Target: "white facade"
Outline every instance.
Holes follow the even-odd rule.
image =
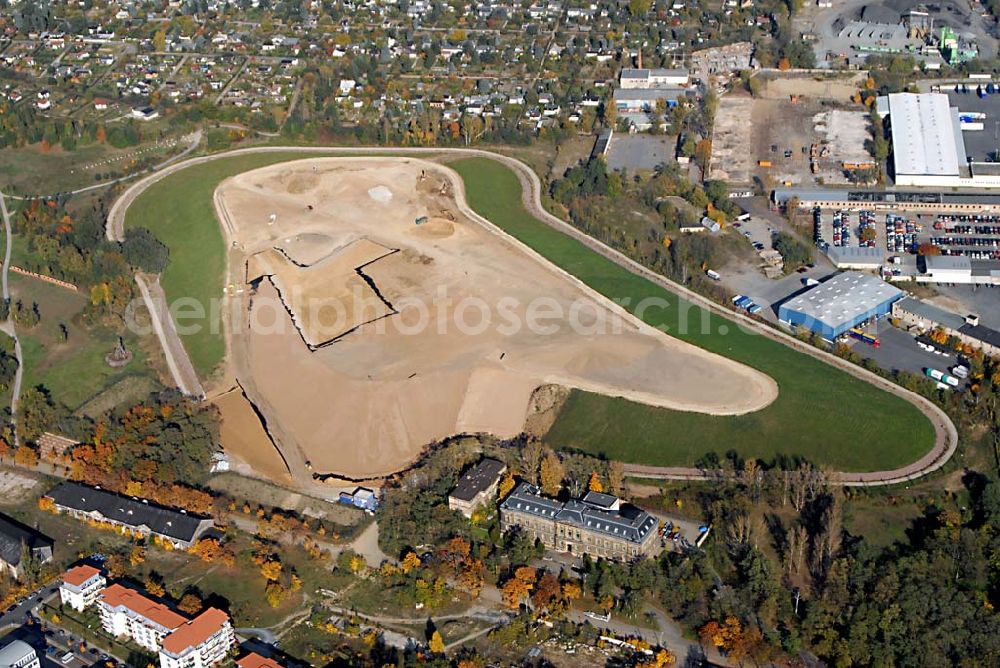
[[[65,573],[59,591],[62,604],[67,605],[78,611],[82,611],[88,608],[96,602],[99,595],[106,585],[106,580],[98,569],[88,566],[78,566]]]
[[[235,634],[227,614],[217,609],[210,608],[172,633],[163,640],[159,652],[160,668],[209,668],[218,664],[225,660],[229,651],[236,643]]]
[[[102,625],[105,631],[114,636],[130,638],[142,647],[152,652],[158,652],[163,638],[186,622],[186,618],[172,611],[168,608],[118,584],[114,584],[102,591],[97,602]]]
[[[34,649],[22,640],[15,640],[0,648],[0,668],[40,668],[40,662]]]

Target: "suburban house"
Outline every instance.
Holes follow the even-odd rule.
[[[232,647],[236,644],[235,634],[229,616],[224,612],[215,608],[209,608],[168,635],[162,641],[159,654],[161,668],[207,668],[223,661]]]
[[[61,603],[81,612],[96,603],[99,595],[106,585],[106,580],[99,569],[85,564],[73,567],[64,573],[59,590]]]
[[[0,514],[0,572],[6,572],[16,579],[20,578],[24,571],[24,557],[28,556],[39,563],[43,563],[51,560],[54,541],[41,533],[5,515]]]
[[[235,661],[237,668],[285,668],[280,664],[272,659],[266,658],[253,652]]]
[[[582,499],[563,502],[542,495],[536,486],[523,482],[500,504],[501,529],[505,532],[519,526],[530,538],[539,540],[549,549],[578,555],[586,553],[592,556],[626,560],[642,556],[655,556],[662,548],[657,519],[645,511],[629,504],[622,504],[617,497],[589,491]]]
[[[156,536],[171,543],[178,548],[189,548],[205,531],[213,526],[212,518],[187,513],[186,511],[167,508],[144,500],[112,493],[99,488],[68,481],[59,484],[47,494],[52,499],[57,512],[69,514],[79,519],[107,522],[118,527],[128,528],[145,536]]]
[[[449,496],[449,508],[460,511],[465,517],[471,518],[474,510],[477,506],[485,505],[494,499],[496,495],[500,478],[507,469],[505,464],[495,459],[485,458],[464,473]]]
[[[40,668],[40,662],[34,649],[27,643],[21,640],[14,640],[0,648],[0,668]]]
[[[103,629],[114,637],[127,637],[151,652],[159,652],[161,642],[172,632],[189,621],[182,615],[171,610],[166,606],[150,599],[135,591],[116,583],[109,586],[99,594],[97,604]]]

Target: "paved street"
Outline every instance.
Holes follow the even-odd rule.
[[[20,626],[26,623],[28,614],[46,599],[58,593],[58,584],[54,584],[36,591],[17,605],[4,611],[0,616],[0,630],[13,626]]]

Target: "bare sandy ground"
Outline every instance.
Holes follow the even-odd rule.
[[[258,169],[225,181],[216,193],[229,218],[224,228],[243,262],[257,257],[246,269],[251,286],[239,295],[244,319],[232,341],[233,369],[264,416],[281,449],[296,448],[316,472],[361,478],[381,476],[407,466],[431,442],[460,432],[489,432],[506,438],[522,431],[532,392],[541,385],[554,384],[584,389],[673,409],[718,414],[740,414],[763,408],[778,395],[774,380],[754,370],[681,342],[647,326],[485,222],[468,217],[453,196],[457,175],[441,166],[414,158],[312,158]],[[343,277],[353,271],[392,311],[373,321],[330,322],[314,315],[317,300],[326,306],[355,296],[343,293]],[[313,350],[305,342],[322,340],[333,332],[340,338]],[[381,247],[397,251],[385,255],[368,251]],[[356,305],[341,304],[344,315]],[[292,298],[293,286],[303,288]]]
[[[232,463],[233,468],[239,472],[243,466],[248,467],[252,473],[277,482],[289,482],[291,478],[289,470],[250,403],[238,388],[212,400],[222,416],[220,439],[227,454],[239,460]]]

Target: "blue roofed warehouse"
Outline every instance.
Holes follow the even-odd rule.
[[[782,304],[778,312],[779,319],[793,327],[801,326],[821,335],[824,339],[832,341],[852,328],[870,319],[883,316],[890,312],[893,303],[905,296],[902,291],[876,277],[858,272],[843,272]]]

